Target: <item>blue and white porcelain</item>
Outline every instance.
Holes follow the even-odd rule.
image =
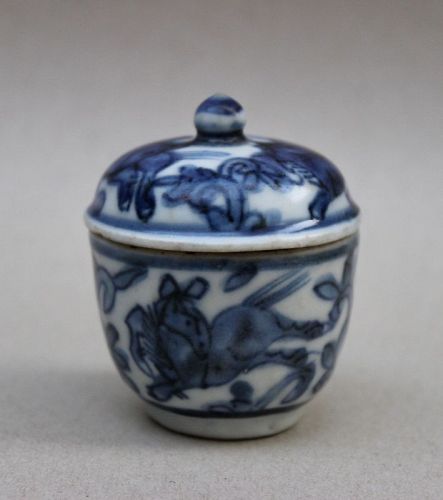
[[[109,350],[122,379],[145,401],[149,416],[170,429],[194,435],[224,439],[250,438],[278,433],[294,424],[310,401],[330,377],[348,325],[352,299],[352,286],[358,240],[358,208],[350,197],[341,174],[329,160],[306,148],[278,141],[244,135],[245,116],[241,105],[228,96],[214,95],[201,104],[195,114],[196,136],[172,139],[140,147],[117,160],[104,174],[84,218],[90,230],[98,301]]]

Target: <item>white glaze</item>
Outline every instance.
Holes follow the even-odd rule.
[[[247,238],[240,236],[223,236],[217,233],[212,236],[195,234],[184,234],[145,232],[147,233],[118,228],[113,228],[94,219],[86,213],[85,218],[86,225],[92,232],[114,241],[132,246],[173,251],[212,252],[237,252],[271,250],[310,247],[329,243],[346,237],[356,232],[359,225],[359,217],[329,227],[318,229],[312,229],[308,232],[291,233],[289,227],[286,233],[268,234],[252,236]]]

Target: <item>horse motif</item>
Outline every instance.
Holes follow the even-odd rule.
[[[168,191],[164,193],[163,200],[169,206],[175,206],[186,203],[195,211],[205,215],[209,225],[214,230],[235,230],[241,228],[244,222],[244,207],[245,201],[243,192],[238,184],[231,179],[221,176],[216,172],[206,168],[190,166],[183,166],[180,170],[180,175]]]
[[[276,191],[286,192],[305,183],[316,186],[317,191],[308,208],[311,219],[319,221],[324,219],[330,203],[345,191],[344,180],[337,168],[327,159],[302,148],[284,143],[255,143],[257,151],[249,157],[230,157],[227,152],[208,150],[186,151],[186,147],[194,143],[166,141],[137,149],[120,158],[109,168],[104,177],[108,184],[117,187],[117,203],[120,211],[128,212],[133,205],[138,219],[147,224],[155,214],[159,201],[170,208],[185,204],[199,216],[205,219],[211,231],[259,231],[278,224],[282,215],[276,210],[268,211],[250,210],[248,199],[250,194],[260,192],[266,187]],[[106,190],[100,186],[90,210],[93,215],[99,217],[106,200]],[[195,165],[191,160],[218,159],[222,162],[214,169]],[[191,163],[180,166],[178,174],[169,175],[164,171],[174,164],[185,160]],[[160,201],[156,193],[159,188],[162,192]]]
[[[165,274],[159,288],[159,299],[145,310],[139,305],[132,309],[126,318],[126,322],[131,332],[131,341],[130,350],[139,368],[156,381],[150,389],[151,396],[160,400],[169,399],[173,393],[184,398],[182,391],[186,388],[205,386],[204,380],[207,366],[207,354],[210,348],[210,337],[208,321],[194,303],[206,293],[208,286],[206,280],[198,277],[192,280],[184,287],[180,287],[174,278],[169,274]]]
[[[153,380],[147,388],[150,396],[159,401],[167,401],[173,396],[186,398],[185,390],[196,388],[204,388],[223,385],[235,380],[242,373],[246,373],[264,364],[280,364],[290,369],[289,374],[277,384],[257,403],[264,407],[290,384],[295,384],[282,403],[294,401],[306,391],[315,374],[315,363],[309,360],[309,352],[304,348],[269,349],[275,342],[285,339],[297,338],[311,340],[325,335],[334,328],[341,314],[342,307],[350,292],[350,268],[352,264],[348,256],[340,284],[332,278],[327,278],[316,285],[314,291],[320,298],[331,301],[332,305],[326,321],[296,321],[276,311],[273,306],[306,285],[310,280],[308,273],[301,268],[289,271],[268,283],[244,299],[242,303],[223,310],[209,322],[196,304],[209,290],[209,284],[203,277],[196,277],[180,285],[171,274],[162,275],[159,287],[159,298],[146,309],[137,304],[125,318],[130,332],[130,349],[134,360],[139,368]],[[330,369],[337,348],[329,346],[325,358]]]
[[[316,186],[318,191],[308,208],[312,219],[319,220],[324,219],[329,204],[344,191],[344,180],[337,168],[325,158],[318,155],[314,156],[294,147],[264,145],[260,151],[249,158],[230,158],[222,162],[216,170],[188,165],[180,167],[180,175],[168,177],[168,184],[163,179],[163,185],[170,186],[163,196],[163,202],[170,206],[186,204],[194,211],[206,217],[209,227],[215,231],[230,231],[242,229],[253,230],[263,229],[275,223],[275,215],[248,210],[248,192],[254,193],[259,192],[266,186],[273,190],[288,191],[295,186],[301,186],[306,182]]]
[[[169,176],[157,177],[161,172],[176,162],[186,159],[190,160],[204,158],[223,158],[227,153],[206,150],[186,152],[180,150],[182,143],[171,141],[164,141],[139,148],[126,154],[111,165],[104,176],[108,183],[117,187],[117,200],[119,211],[128,212],[133,204],[138,218],[145,223],[149,221],[155,212],[157,204],[155,190],[160,187],[174,185],[177,181],[177,176]],[[99,189],[92,207],[93,212],[97,215],[102,210],[106,196],[104,191]]]

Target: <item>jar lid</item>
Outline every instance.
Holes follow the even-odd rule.
[[[319,245],[339,239],[357,231],[359,209],[349,196],[342,174],[329,160],[313,151],[297,145],[261,137],[244,135],[245,116],[242,106],[232,98],[222,95],[214,95],[200,104],[195,113],[196,136],[175,138],[142,146],[124,155],[111,165],[100,180],[94,200],[87,210],[85,217],[88,229],[111,240],[130,245],[167,250],[228,252],[292,248]]]

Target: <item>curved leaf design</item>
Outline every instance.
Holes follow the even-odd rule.
[[[125,250],[128,254],[127,265],[113,273],[96,263],[97,286],[108,345],[113,359],[122,377],[134,390],[139,391],[130,373],[137,369],[137,380],[143,380],[140,396],[162,408],[180,412],[197,404],[200,414],[222,415],[239,414],[257,415],[303,404],[322,388],[331,376],[347,326],[350,314],[355,245],[350,244],[337,254],[331,252],[332,258],[343,264],[341,278],[325,273],[312,281],[318,261],[309,259],[306,263],[302,260],[286,261],[277,267],[281,272],[260,275],[262,269],[269,269],[268,264],[254,259],[234,263],[221,257],[216,267],[223,275],[213,278],[213,260],[190,262],[190,267],[176,272],[168,257],[156,255],[145,261],[134,251]],[[122,343],[114,323],[115,319],[121,320],[121,310],[114,310],[115,295],[121,290],[126,290],[147,275],[147,265],[154,268],[155,289],[150,288],[150,300],[130,304],[123,316],[128,335]],[[327,317],[297,320],[297,304],[303,304],[306,299],[328,307]],[[239,295],[226,296],[226,302],[209,315],[206,300],[211,292],[229,294],[237,290]],[[212,401],[199,391],[224,386],[226,396],[219,401]],[[266,368],[282,374],[271,383],[258,373]],[[300,302],[295,299],[293,311],[280,303],[302,290]],[[190,400],[189,405],[173,405],[177,398]],[[108,259],[113,255],[102,252]]]
[[[283,143],[253,144],[258,151],[249,157],[229,157],[227,152],[200,149],[189,151],[180,143],[165,141],[143,147],[129,153],[113,164],[105,174],[104,181],[117,188],[117,202],[119,211],[128,212],[133,206],[138,220],[147,224],[154,215],[160,202],[169,207],[184,205],[205,220],[210,230],[227,232],[240,230],[257,231],[275,225],[281,215],[278,210],[266,211],[251,210],[248,203],[249,194],[261,192],[265,187],[275,191],[286,192],[306,183],[316,186],[318,193],[309,205],[311,219],[324,220],[329,204],[344,191],[344,181],[338,170],[326,159],[305,149]],[[178,174],[170,175],[161,174],[166,169],[180,160],[219,158],[223,160],[216,168],[206,168],[191,162],[180,166]],[[90,209],[92,215],[97,216],[104,207],[106,192],[100,188]],[[184,146],[202,145],[191,141]],[[160,188],[162,193],[160,197],[156,194]]]
[[[128,357],[124,350],[118,347],[117,344],[120,337],[118,332],[114,325],[110,323],[108,323],[105,328],[105,334],[109,350],[120,375],[123,380],[127,384],[137,393],[139,393],[139,389],[130,376],[128,375],[131,371]]]
[[[338,284],[333,277],[321,282],[317,284],[314,288],[315,293],[322,299],[331,301],[336,300],[340,292],[340,288]]]
[[[127,268],[113,275],[103,266],[94,263],[97,296],[102,309],[106,313],[111,312],[115,305],[116,295],[118,291],[125,290],[140,280],[147,276],[148,270],[144,268]]]
[[[239,267],[235,272],[228,276],[225,282],[224,287],[224,292],[229,292],[234,291],[244,286],[250,282],[256,275],[258,271],[257,267],[254,263],[250,263]]]

